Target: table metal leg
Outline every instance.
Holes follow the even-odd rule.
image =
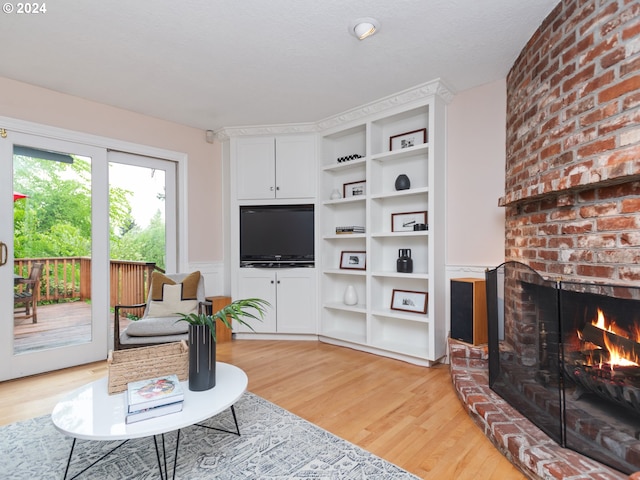
[[[64,474],[63,480],[66,480],[68,473],[72,456],[76,442],[77,438],[73,438],[73,440],[72,444]]]
[[[232,413],[235,424],[236,430],[235,432],[206,425],[200,424],[194,424],[197,426],[226,433],[237,434],[235,435],[241,436],[241,435],[234,406],[232,405],[230,408]]]
[[[169,480],[169,472],[167,462],[166,447],[165,442],[165,438],[164,434],[161,434],[162,444],[161,442],[162,454],[162,460],[160,457],[160,448],[158,444],[157,435],[153,435],[156,452],[157,459],[160,475],[161,480]],[[180,437],[181,430],[177,430],[176,446],[175,447],[173,465],[173,471],[172,478],[175,479],[177,463],[178,452]]]
[[[73,480],[102,460],[108,456],[130,440],[125,440],[98,459],[72,477],[69,478],[69,480]],[[72,444],[72,445],[64,475],[64,480],[66,480],[72,456],[76,442],[77,438],[74,438]]]

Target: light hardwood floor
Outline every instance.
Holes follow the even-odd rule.
[[[446,364],[427,368],[354,350],[313,341],[279,341],[236,340],[218,345],[218,360],[236,365],[247,372],[250,391],[367,450],[425,479],[486,480],[521,480],[527,478],[501,455],[468,416],[455,393]],[[50,413],[54,405],[64,393],[107,374],[106,361],[49,373],[0,383],[0,425]]]

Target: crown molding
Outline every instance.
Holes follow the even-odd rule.
[[[455,92],[439,78],[389,96],[321,120],[315,123],[270,125],[235,127],[226,127],[215,131],[216,138],[221,141],[227,140],[232,137],[255,135],[273,135],[303,133],[316,133],[361,119],[366,118],[373,114],[377,114],[399,106],[405,105],[432,97],[437,96],[448,103],[454,98]]]
[[[226,127],[216,131],[215,134],[218,139],[222,141],[236,136],[271,135],[293,134],[304,133],[315,133],[318,131],[317,124],[313,123],[307,123],[303,124],[290,124],[268,125],[254,126],[232,127]]]
[[[365,118],[373,114],[378,114],[399,106],[405,105],[432,97],[437,95],[448,104],[454,97],[454,91],[449,87],[440,79],[436,79],[383,98],[370,103],[322,120],[317,123],[318,129],[321,131],[332,128],[354,121]]]

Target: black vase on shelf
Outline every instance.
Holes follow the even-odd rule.
[[[398,190],[405,190],[410,188],[410,180],[406,174],[399,174],[395,181],[395,189]]]
[[[215,387],[216,379],[216,343],[211,333],[209,326],[205,325],[189,325],[189,390],[194,391],[204,391]]]
[[[413,261],[411,257],[411,249],[399,249],[397,263],[397,272],[402,273],[413,273]]]

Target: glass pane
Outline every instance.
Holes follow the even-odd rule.
[[[165,196],[166,172],[162,169],[111,162],[109,166],[110,230],[110,250],[111,306],[140,304],[145,302],[149,278],[154,269],[165,270],[166,262],[166,233],[165,225],[166,213]],[[142,315],[143,309],[121,309],[120,332],[124,329],[130,321]]]
[[[67,153],[53,152],[15,145],[13,158],[14,185],[14,353],[18,354],[90,342],[92,337],[91,302],[91,158]]]

